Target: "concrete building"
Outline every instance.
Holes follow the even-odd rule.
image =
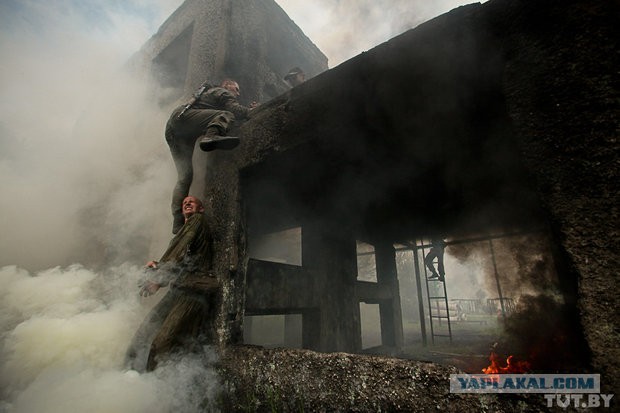
[[[279,95],[289,88],[283,78],[292,67],[299,66],[304,70],[309,79],[327,69],[327,58],[303,33],[300,29],[273,0],[187,0],[168,18],[156,33],[131,60],[130,65],[141,73],[150,73],[162,89],[159,93],[162,105],[178,104],[178,100],[188,96],[206,80],[215,83],[227,77],[237,80],[242,88],[241,103],[248,104],[252,101],[264,102]]]
[[[570,328],[563,332],[562,350],[586,369],[601,373],[607,389],[618,389],[619,351],[616,274],[618,266],[618,167],[617,8],[605,1],[493,1],[461,7],[401,35],[326,72],[322,55],[294,29],[288,33],[300,55],[283,61],[267,48],[270,29],[264,28],[259,42],[249,34],[273,11],[284,22],[283,13],[269,1],[210,2],[210,13],[195,11],[200,2],[185,2],[143,51],[154,61],[153,70],[164,88],[188,91],[211,73],[236,77],[251,97],[267,100],[238,131],[243,143],[233,152],[209,152],[203,183],[208,212],[214,216],[217,239],[215,269],[225,288],[214,329],[221,344],[242,343],[244,314],[301,314],[303,347],[323,351],[357,352],[361,349],[359,302],[368,302],[380,305],[382,344],[397,348],[402,342],[398,280],[395,268],[395,247],[439,235],[486,234],[499,231],[542,232],[552,240],[552,252]],[[290,264],[250,258],[262,236],[292,229],[298,236],[299,262]],[[356,241],[373,245],[377,269],[377,283],[357,281]],[[290,66],[302,66],[313,78],[286,93],[280,78]],[[214,36],[188,41],[204,30],[189,17],[200,14]],[[172,43],[185,44],[185,61],[166,49]],[[258,17],[250,17],[246,10],[255,10]]]
[[[205,192],[222,243],[217,252],[217,267],[227,286],[218,325],[222,342],[241,342],[243,313],[301,313],[303,318],[303,347],[321,351],[359,351],[359,302],[380,303],[383,345],[398,346],[402,330],[399,324],[398,282],[394,268],[394,245],[438,234],[485,234],[497,231],[541,231],[552,240],[553,258],[559,278],[559,293],[566,306],[567,330],[557,334],[564,337],[563,352],[579,364],[600,371],[612,388],[618,368],[618,337],[611,326],[617,325],[615,272],[618,264],[617,213],[617,84],[612,81],[618,61],[612,9],[608,2],[511,2],[499,0],[458,8],[397,37],[326,72],[263,105],[239,130],[244,142],[232,153],[210,153]],[[249,259],[252,243],[262,235],[300,227],[301,266]],[[356,240],[375,246],[378,282],[372,285],[356,281]]]

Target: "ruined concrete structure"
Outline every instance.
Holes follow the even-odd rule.
[[[162,105],[178,104],[177,100],[188,96],[205,81],[216,83],[228,77],[238,80],[242,90],[241,103],[248,104],[252,101],[263,102],[281,94],[289,88],[283,77],[294,66],[302,67],[309,78],[327,69],[327,58],[303,33],[299,28],[273,0],[186,0],[166,21],[155,34],[132,59],[130,65],[142,72],[150,73],[161,88],[160,93]]]
[[[541,394],[461,394],[449,392],[449,375],[459,373],[456,367],[393,358],[343,353],[326,353],[289,349],[268,349],[243,346],[228,348],[222,358],[223,371],[227,381],[223,385],[224,392],[221,411],[230,412],[435,412],[467,413],[471,412],[538,413],[545,411],[546,403]]]
[[[613,1],[495,0],[458,8],[401,35],[326,72],[326,60],[272,1],[187,1],[144,48],[141,55],[151,56],[162,86],[186,93],[210,75],[237,77],[248,98],[266,101],[236,132],[243,142],[235,151],[209,153],[204,178],[204,198],[216,223],[216,271],[224,284],[224,294],[214,327],[221,344],[241,344],[244,314],[302,314],[302,347],[327,352],[361,350],[359,302],[368,302],[380,305],[382,343],[397,348],[403,341],[394,245],[430,236],[481,234],[503,231],[541,231],[551,238],[563,297],[569,307],[575,341],[553,341],[573,349],[585,370],[602,374],[602,388],[612,392],[619,389],[620,348],[616,275],[618,266],[618,39],[618,3]],[[261,236],[290,228],[301,228],[301,266],[250,259],[249,251]],[[374,245],[378,283],[364,283],[356,280],[356,240]],[[287,92],[280,76],[294,64],[317,76]],[[253,374],[288,375],[285,368],[266,371],[271,361],[258,357],[248,361]],[[398,411],[386,398],[372,405],[367,393],[359,389],[368,405]],[[424,380],[415,375],[411,399],[424,390]],[[254,380],[241,370],[239,382]],[[273,21],[285,22],[280,29]],[[453,411],[460,411],[457,399]]]
[[[375,302],[381,305],[382,344],[398,346],[401,336],[393,245],[436,234],[481,234],[505,230],[542,231],[551,237],[564,300],[572,309],[572,341],[563,341],[588,370],[602,374],[603,388],[618,390],[619,345],[616,279],[618,264],[618,164],[617,3],[606,1],[519,1],[494,0],[457,9],[405,33],[322,74],[263,105],[238,131],[243,140],[238,150],[209,154],[205,193],[221,242],[217,249],[217,270],[227,286],[217,326],[223,343],[241,343],[243,313],[300,313],[303,317],[303,347],[325,351],[359,352],[359,301]],[[250,243],[260,235],[301,226],[302,266],[249,260]],[[356,239],[375,246],[379,282],[371,286],[356,282]],[[589,353],[580,351],[579,339],[585,340]]]
[[[301,66],[309,79],[327,69],[327,58],[303,33],[300,29],[273,0],[186,0],[164,23],[157,32],[130,60],[128,67],[142,77],[146,74],[150,77],[154,86],[153,94],[162,108],[171,110],[178,105],[186,102],[194,91],[205,81],[216,85],[227,77],[237,80],[241,88],[240,104],[248,105],[252,102],[265,102],[283,93],[290,87],[283,78],[292,67]],[[206,162],[204,153],[198,150],[194,153],[195,175],[203,175]],[[190,193],[197,194],[204,192],[203,180],[194,179]]]

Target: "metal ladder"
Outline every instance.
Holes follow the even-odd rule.
[[[443,283],[437,279],[428,279],[429,274],[424,261],[426,254],[423,240],[421,240],[422,259],[421,264],[424,269],[424,276],[426,283],[426,289],[427,295],[432,343],[435,344],[435,337],[448,337],[451,344],[452,342],[452,334],[450,316],[445,277]],[[439,326],[442,326],[442,320],[445,320],[447,325],[447,334],[444,332],[436,332],[435,328],[434,319],[438,322]],[[437,265],[436,258],[432,264]]]

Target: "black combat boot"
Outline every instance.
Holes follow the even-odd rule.
[[[199,143],[200,149],[206,152],[212,151],[217,149],[228,150],[233,149],[239,145],[240,141],[238,137],[225,136],[221,136],[219,129],[214,127],[209,127],[205,134],[200,137],[200,141]]]

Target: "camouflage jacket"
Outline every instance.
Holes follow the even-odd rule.
[[[157,270],[153,272],[149,279],[162,285],[166,285],[171,282],[178,287],[183,285],[186,279],[213,275],[211,271],[213,242],[211,230],[205,215],[200,212],[191,216],[171,241],[165,252],[160,259]]]

